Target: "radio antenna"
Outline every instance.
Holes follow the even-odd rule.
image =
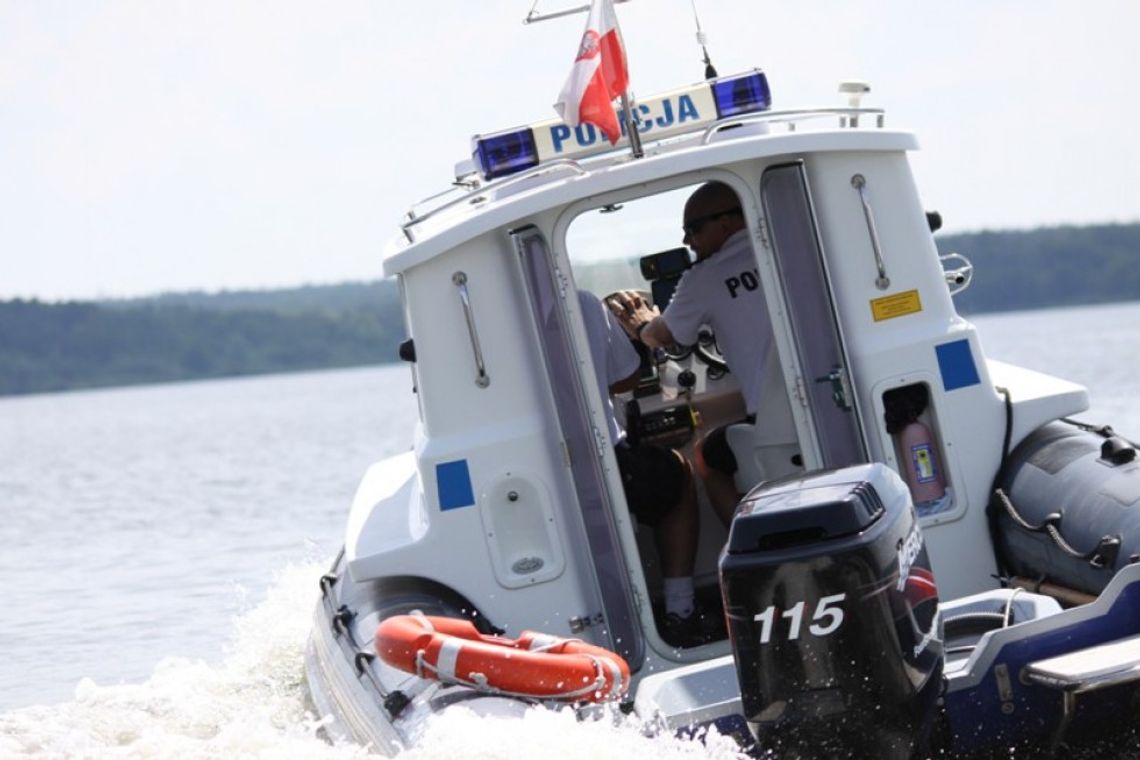
[[[545,21],[566,16],[589,11],[591,6],[589,4],[577,7],[546,13],[539,12],[537,9],[540,0],[535,0],[530,10],[527,15],[523,20],[523,24],[529,24],[541,21]],[[631,0],[612,0],[614,5],[625,3]]]
[[[707,37],[702,29],[697,11],[696,0],[691,0],[696,30],[696,38],[698,43],[701,47],[703,55],[703,61],[705,64],[705,78],[710,80],[717,78],[718,74],[711,61],[707,48]]]

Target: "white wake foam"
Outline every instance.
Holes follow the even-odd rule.
[[[432,717],[420,745],[401,754],[399,760],[443,760],[447,758],[474,758],[480,760],[526,760],[548,757],[564,760],[598,760],[602,758],[626,759],[651,756],[655,760],[739,760],[746,757],[735,741],[712,730],[700,739],[687,740],[664,736],[650,736],[643,732],[636,720],[627,718],[618,725],[604,720],[579,722],[572,711],[532,708],[518,718],[480,716],[469,710],[456,707]]]
[[[232,643],[221,665],[175,657],[164,659],[143,684],[100,685],[85,678],[75,688],[74,700],[56,705],[28,707],[0,714],[0,757],[89,758],[337,758],[363,758],[369,753],[355,745],[330,745],[319,736],[320,721],[313,713],[303,682],[303,651],[317,597],[317,579],[328,563],[288,567],[279,573],[264,602],[235,619]],[[653,754],[655,760],[741,757],[733,740],[712,733],[704,743],[644,735],[635,722],[578,722],[571,711],[530,710],[521,718],[480,717],[460,707],[430,719],[421,745],[400,755],[407,760],[450,760],[454,758],[481,758],[487,760],[519,760],[550,756],[595,760]]]

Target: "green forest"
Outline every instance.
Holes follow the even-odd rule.
[[[934,236],[940,253],[959,252],[974,264],[974,279],[969,289],[954,298],[959,313],[965,314],[1127,301],[1140,298],[1140,224],[1116,224],[1079,227],[1069,226],[1019,231],[982,232],[970,234]]]
[[[274,290],[176,293],[138,299],[56,303],[27,300],[0,301],[0,395],[377,364],[397,361],[397,345],[405,337],[397,286],[392,280]],[[1140,223],[934,236],[941,253],[959,252],[974,264],[974,283],[954,300],[962,314],[1140,299]]]
[[[0,395],[376,364],[393,361],[404,331],[396,283],[390,282],[305,287],[285,290],[171,294],[145,299],[98,302],[47,303],[27,300],[0,301]]]

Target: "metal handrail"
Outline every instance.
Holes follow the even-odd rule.
[[[887,277],[879,239],[865,179],[862,174],[854,174],[851,179],[851,184],[859,194],[872,245],[879,277],[875,281],[876,287],[881,290],[886,290],[890,285],[890,281]]]
[[[478,186],[473,187],[459,182],[455,182],[446,189],[442,191],[428,196],[415,203],[405,214],[405,218],[406,222],[411,223],[419,219],[416,213],[416,209],[420,206],[427,203],[460,190],[466,187],[469,193]]]
[[[556,159],[523,173],[507,177],[471,190],[463,196],[447,202],[418,217],[413,215],[414,208],[425,201],[418,202],[405,216],[407,220],[400,226],[410,243],[414,240],[410,229],[418,224],[427,220],[447,209],[451,208],[470,199],[472,203],[481,200],[481,196],[490,191],[498,191],[513,184],[559,169],[569,168],[583,176],[589,173],[579,162],[573,159]],[[429,197],[424,201],[446,194],[449,190]]]
[[[485,388],[489,385],[490,380],[486,370],[480,343],[478,336],[467,286],[467,275],[461,271],[456,271],[452,277],[453,283],[457,286],[466,321],[473,350],[476,367],[476,375],[475,382],[478,387]]]
[[[780,111],[764,111],[720,120],[708,126],[703,133],[701,143],[707,145],[715,134],[727,128],[741,126],[752,123],[783,122],[794,122],[801,119],[820,118],[827,116],[838,116],[842,119],[850,116],[853,126],[857,124],[858,115],[876,115],[876,127],[883,128],[886,110],[879,108],[832,107],[828,108],[793,109]]]

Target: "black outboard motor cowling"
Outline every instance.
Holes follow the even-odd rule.
[[[907,487],[895,473],[880,463],[814,473],[758,486],[741,501],[720,559],[720,581],[747,722],[763,750],[810,756],[908,757],[923,747],[935,718],[942,687],[943,648],[937,593],[922,535]]]

